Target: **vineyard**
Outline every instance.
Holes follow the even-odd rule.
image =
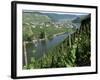
[[[24,56],[23,58],[24,62],[23,67],[25,69],[31,69],[48,68],[54,68],[67,67],[90,66],[91,64],[91,30],[90,26],[91,26],[90,24],[91,18],[89,17],[87,18],[82,21],[79,29],[70,28],[64,29],[66,28],[52,29],[52,27],[45,27],[44,25],[44,29],[40,30],[40,27],[39,29],[37,28],[27,27],[29,32],[28,32],[23,29],[24,30],[26,34],[23,35],[23,47],[24,45],[23,49],[23,53],[24,51],[23,56]],[[32,40],[37,39],[44,39],[45,37],[45,35],[47,35],[47,39],[50,39],[50,37],[52,41],[52,36],[55,34],[59,33],[61,32],[74,32],[71,34],[67,36],[69,37],[67,37],[61,42],[54,47],[51,48],[46,51],[44,51],[42,57],[37,58],[31,55],[27,55],[30,53],[34,54],[35,56],[36,52],[36,48],[35,47],[31,47],[32,49],[32,51],[31,51],[27,49],[28,45],[29,44],[24,44],[25,41],[32,42]],[[47,40],[46,41],[45,43],[49,41]]]

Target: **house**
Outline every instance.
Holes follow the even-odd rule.
[[[29,23],[25,23],[25,25],[31,25]]]
[[[31,26],[34,28],[36,28],[36,26],[34,25]]]
[[[41,25],[40,28],[43,28]]]

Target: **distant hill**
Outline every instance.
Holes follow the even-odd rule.
[[[77,16],[74,20],[71,20],[73,21],[71,22],[78,23],[90,17],[90,14],[88,14],[86,15]]]
[[[69,20],[67,21],[71,20],[70,21],[77,17],[76,15],[64,14],[51,13],[42,13],[40,14],[46,15],[52,19],[52,21],[56,22],[59,21],[66,21]]]
[[[23,23],[30,23],[28,24],[32,23],[37,24],[46,22],[50,22],[51,20],[48,16],[40,14],[41,13],[28,12],[23,12]]]

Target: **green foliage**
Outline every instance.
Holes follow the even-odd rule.
[[[25,70],[26,68],[28,69],[32,69],[36,68],[34,69],[41,68],[52,68],[67,67],[85,66],[90,66],[91,60],[90,61],[91,53],[90,55],[91,51],[90,53],[91,50],[90,45],[91,47],[90,40],[90,24],[89,26],[90,20],[87,21],[83,21],[81,26],[80,30],[78,30],[73,34],[71,35],[71,39],[66,38],[64,41],[55,47],[52,48],[45,53],[44,54],[41,58],[37,59],[36,60],[33,56],[31,59],[31,62],[27,64],[29,65],[28,66],[24,66]],[[58,29],[50,27],[43,27],[42,29],[38,27],[33,29],[34,28],[27,27],[27,25],[25,29],[28,29],[24,31],[25,40],[31,40],[32,38],[36,38],[36,37],[40,38],[44,38],[46,34],[48,36],[46,37],[52,36],[54,34],[62,32],[66,32],[69,31],[64,29],[65,28],[59,29]],[[68,30],[70,31],[71,31],[73,30]],[[33,36],[34,37],[32,37],[29,36]],[[30,38],[29,38],[27,37],[31,37]],[[35,52],[34,50],[33,52]]]
[[[32,31],[32,28],[24,25],[23,30],[23,40],[25,41],[29,41],[33,39],[33,35],[34,35]]]

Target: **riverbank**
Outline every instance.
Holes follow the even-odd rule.
[[[33,43],[42,41],[49,40],[48,38],[44,38],[42,39],[35,39],[31,41],[23,41],[26,43]],[[54,34],[50,39],[54,38],[55,37],[63,34],[67,32],[62,32],[60,33]]]

